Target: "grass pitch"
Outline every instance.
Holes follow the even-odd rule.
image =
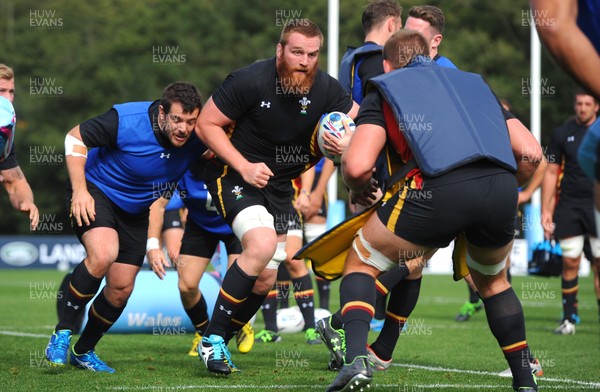
[[[243,372],[224,377],[209,375],[199,359],[187,356],[192,334],[108,334],[98,343],[97,354],[118,371],[114,374],[96,374],[68,366],[61,370],[50,369],[44,359],[44,350],[56,321],[55,298],[63,273],[43,270],[2,270],[0,277],[0,390],[5,391],[177,391],[181,390],[252,391],[306,391],[325,390],[336,374],[326,369],[328,354],[323,345],[310,346],[305,343],[303,334],[285,334],[280,344],[257,344],[249,354],[240,355],[232,343],[230,347],[235,363]],[[497,376],[507,365],[487,325],[484,311],[476,313],[469,322],[455,323],[454,317],[467,296],[466,284],[453,282],[450,276],[424,276],[419,303],[409,321],[409,329],[401,336],[393,358],[394,366],[384,372],[376,372],[371,390],[407,392],[420,391],[511,391],[511,379]],[[580,279],[579,310],[582,321],[575,336],[557,336],[552,334],[561,312],[560,278],[514,277],[513,286],[523,303],[526,318],[528,343],[543,366],[545,375],[537,381],[541,390],[600,390],[600,326],[596,301],[590,277]],[[338,304],[338,283],[332,285],[332,304]],[[254,329],[263,327],[260,315]],[[373,342],[377,334],[371,333],[369,341]]]

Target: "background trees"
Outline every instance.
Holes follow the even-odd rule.
[[[55,219],[68,225],[65,195],[66,172],[62,158],[64,134],[76,124],[108,109],[115,103],[137,100],[152,100],[158,98],[164,86],[177,79],[194,82],[207,98],[230,71],[256,60],[272,56],[284,21],[292,17],[310,18],[317,22],[327,36],[327,1],[296,2],[279,0],[244,1],[236,0],[141,0],[137,1],[99,0],[92,2],[61,0],[5,0],[0,5],[0,61],[13,67],[16,73],[16,91],[15,106],[18,114],[17,151],[19,162],[32,186],[40,212],[48,219]],[[529,124],[529,25],[527,21],[528,5],[527,0],[466,0],[440,1],[430,0],[430,4],[440,6],[446,14],[447,24],[441,51],[462,69],[483,74],[499,97],[509,99],[515,112],[525,124]],[[543,51],[543,85],[545,85],[542,118],[544,143],[552,130],[572,114],[572,96],[575,86]],[[347,45],[358,46],[362,42],[361,12],[367,0],[340,0],[340,56]],[[3,190],[0,194],[0,234],[30,233],[25,218],[11,209]],[[410,6],[424,2],[402,0],[404,20]],[[324,67],[327,61],[326,46],[319,63]]]

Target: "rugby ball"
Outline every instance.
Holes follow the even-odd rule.
[[[321,308],[315,308],[314,313],[315,323],[321,319],[331,316],[331,314],[327,309]]]
[[[303,316],[298,306],[286,308],[277,310],[277,321],[278,331],[284,333],[293,333],[302,331],[304,329],[305,323]],[[323,318],[331,316],[331,314],[328,310],[321,308],[316,308],[314,311],[315,322]]]
[[[318,146],[322,154],[327,158],[334,161],[336,163],[340,163],[341,155],[329,153],[325,148],[326,143],[323,137],[324,133],[327,132],[340,139],[346,134],[342,121],[346,120],[351,130],[354,131],[355,127],[355,123],[347,114],[340,112],[332,112],[323,116],[320,120],[317,135],[317,140]]]
[[[305,324],[304,319],[300,310],[298,306],[293,307],[285,308],[277,310],[276,320],[277,322],[278,332],[283,333],[292,333],[299,332],[303,330]]]

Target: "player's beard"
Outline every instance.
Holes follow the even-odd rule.
[[[308,94],[312,86],[318,67],[318,62],[315,63],[312,69],[291,68],[289,64],[282,58],[277,65],[277,71],[280,85],[287,94],[296,95],[304,95]],[[297,72],[299,71],[306,71],[304,72]]]
[[[582,125],[589,126],[592,121],[594,118],[594,112],[587,112],[579,113],[579,111],[576,115],[576,119],[578,123]]]

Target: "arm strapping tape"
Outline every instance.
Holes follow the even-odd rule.
[[[69,134],[65,138],[65,156],[74,156],[87,158],[87,148],[83,142],[77,138]]]

